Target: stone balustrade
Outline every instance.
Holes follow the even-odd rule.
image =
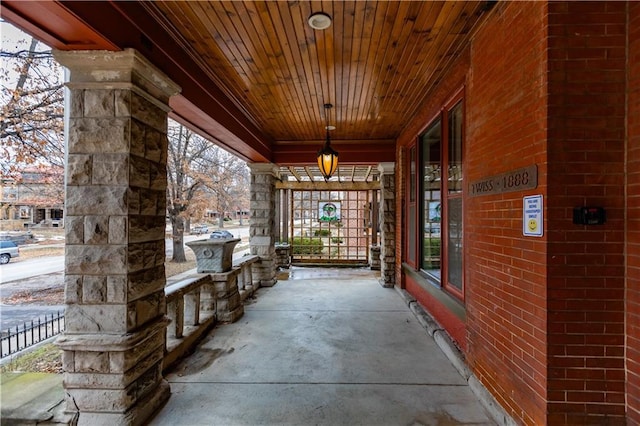
[[[200,338],[214,326],[217,320],[234,322],[244,312],[242,302],[258,288],[259,284],[253,282],[252,265],[260,260],[260,256],[250,255],[241,258],[234,262],[231,271],[223,273],[204,274],[179,281],[169,285],[165,289],[165,295],[168,320],[166,346],[163,368],[165,370],[190,351]]]

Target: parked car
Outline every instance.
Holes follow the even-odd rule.
[[[209,230],[208,226],[204,224],[200,224],[193,227],[192,226],[191,233],[191,234],[200,235],[200,234],[204,234],[209,232]]]
[[[0,264],[7,264],[12,258],[19,257],[19,250],[17,245],[12,241],[0,241]]]

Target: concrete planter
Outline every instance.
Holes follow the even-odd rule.
[[[238,238],[232,239],[212,238],[207,240],[198,240],[185,243],[189,248],[193,250],[196,256],[197,268],[197,273],[216,273],[227,272],[231,270],[233,261],[233,254],[235,246],[242,240]]]

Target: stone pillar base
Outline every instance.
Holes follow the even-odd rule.
[[[77,414],[77,426],[121,426],[139,424],[144,424],[154,416],[166,402],[170,396],[170,387],[168,382],[163,379],[159,383],[155,390],[144,398],[137,401],[136,405],[124,413],[95,412],[85,411]]]
[[[381,265],[380,254],[381,250],[380,246],[376,245],[371,245],[369,255],[370,253],[370,269],[373,270],[379,270],[381,269]]]
[[[216,312],[218,320],[224,322],[234,322],[241,318],[244,313],[244,307],[238,289],[237,279],[242,269],[237,268],[227,272],[210,274],[213,281],[214,293],[214,297],[216,301]]]

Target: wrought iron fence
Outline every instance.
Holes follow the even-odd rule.
[[[48,314],[44,316],[44,320],[40,318],[25,323],[21,326],[11,327],[7,332],[3,332],[0,341],[0,359],[6,357],[50,338],[64,331],[65,322],[64,313],[59,311],[55,314]]]

